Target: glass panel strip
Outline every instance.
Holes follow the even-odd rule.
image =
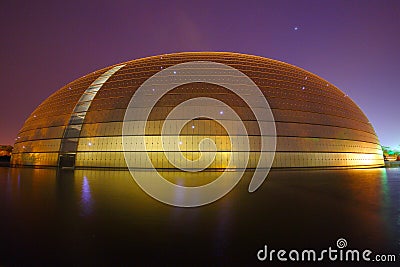
[[[97,93],[108,79],[119,70],[127,64],[123,64],[114,67],[110,69],[98,77],[86,90],[82,95],[79,100],[75,106],[63,135],[60,146],[60,155],[59,166],[63,167],[64,158],[68,155],[69,160],[68,167],[73,167],[74,165],[75,156],[77,151],[78,140],[86,114],[91,104]],[[71,164],[71,160],[73,161]]]

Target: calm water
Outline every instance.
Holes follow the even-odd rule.
[[[272,266],[267,262],[258,262],[256,252],[265,245],[274,249],[312,249],[335,247],[337,238],[346,238],[349,248],[371,249],[375,253],[400,254],[400,168],[363,170],[295,171],[273,171],[259,190],[251,194],[247,190],[249,179],[245,178],[226,196],[215,203],[199,208],[176,208],[161,203],[146,195],[135,183],[127,171],[82,170],[58,172],[53,169],[6,168],[0,167],[0,265],[72,266],[91,265],[128,265],[132,266],[169,265],[247,265]]]

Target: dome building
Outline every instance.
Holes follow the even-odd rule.
[[[383,157],[379,141],[371,124],[361,110],[347,95],[330,83],[310,72],[289,64],[261,57],[235,53],[215,52],[188,52],[154,56],[122,63],[96,71],[69,83],[50,96],[34,110],[24,124],[17,137],[11,161],[12,166],[43,166],[86,168],[127,168],[125,149],[138,145],[139,140],[145,140],[146,152],[155,168],[164,169],[176,169],[164,152],[161,140],[163,124],[170,112],[181,103],[190,99],[204,97],[213,98],[231,107],[244,123],[247,131],[250,148],[247,169],[255,168],[260,157],[260,129],[256,123],[257,119],[252,110],[242,98],[223,86],[202,82],[191,82],[177,86],[162,96],[152,109],[146,122],[144,136],[132,136],[127,139],[123,138],[124,119],[131,99],[140,86],[151,77],[163,70],[180,63],[202,61],[221,63],[238,70],[249,77],[257,86],[268,102],[273,115],[276,132],[276,147],[272,168],[364,168],[384,166]],[[241,140],[239,136],[229,136],[225,127],[217,121],[201,116],[184,124],[179,132],[179,151],[173,151],[173,157],[180,153],[193,164],[201,155],[199,145],[205,138],[215,143],[215,156],[207,169],[223,169],[227,167],[232,151],[231,139]],[[140,163],[144,156],[132,149],[129,159]],[[212,106],[199,107],[207,110]],[[202,154],[212,153],[206,149]],[[224,115],[224,111],[220,110],[220,116]]]

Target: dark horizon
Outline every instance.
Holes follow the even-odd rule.
[[[286,62],[305,69],[329,81],[345,92],[360,106],[372,123],[383,145],[399,148],[400,142],[398,135],[400,127],[392,118],[398,111],[398,63],[400,59],[400,37],[398,33],[400,26],[400,3],[396,1],[340,1],[330,2],[308,1],[250,1],[244,6],[238,2],[215,3],[210,1],[188,3],[181,1],[144,3],[125,1],[114,3],[100,1],[95,4],[71,2],[67,3],[44,1],[40,3],[7,2],[3,6],[1,20],[3,26],[1,30],[3,39],[0,45],[2,55],[0,95],[2,99],[0,143],[12,145],[24,121],[37,106],[50,95],[67,83],[95,70],[125,61],[160,54],[188,51],[226,51],[257,55]]]

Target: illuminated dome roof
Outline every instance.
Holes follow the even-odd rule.
[[[305,167],[374,167],[383,165],[383,158],[378,139],[371,124],[357,105],[344,93],[333,85],[314,74],[289,64],[261,57],[234,53],[216,52],[191,52],[155,56],[122,63],[96,71],[69,83],[50,96],[29,116],[18,135],[12,157],[11,165],[53,166],[84,168],[89,167],[102,167],[127,168],[123,148],[136,146],[139,139],[122,139],[122,132],[125,113],[133,95],[146,80],[163,70],[180,63],[202,61],[221,63],[238,70],[249,77],[257,86],[268,102],[275,120],[276,132],[276,150],[272,168]],[[207,97],[221,101],[233,109],[244,123],[248,134],[250,153],[247,168],[255,168],[260,156],[260,130],[256,123],[253,107],[249,107],[239,96],[223,86],[204,82],[191,82],[177,86],[161,97],[152,109],[147,121],[145,136],[147,154],[156,168],[167,169],[175,168],[164,154],[160,139],[163,123],[168,115],[177,105],[192,98]],[[200,156],[199,145],[204,138],[208,138],[215,143],[216,155],[209,169],[225,169],[232,151],[230,140],[241,137],[230,137],[222,124],[208,118],[200,117],[187,122],[180,131],[179,138],[180,150],[173,153],[181,153],[191,162]],[[132,152],[131,158],[140,163],[143,155]],[[202,106],[206,110],[214,107]],[[222,108],[219,115],[224,115]],[[233,77],[225,77],[229,81]]]

